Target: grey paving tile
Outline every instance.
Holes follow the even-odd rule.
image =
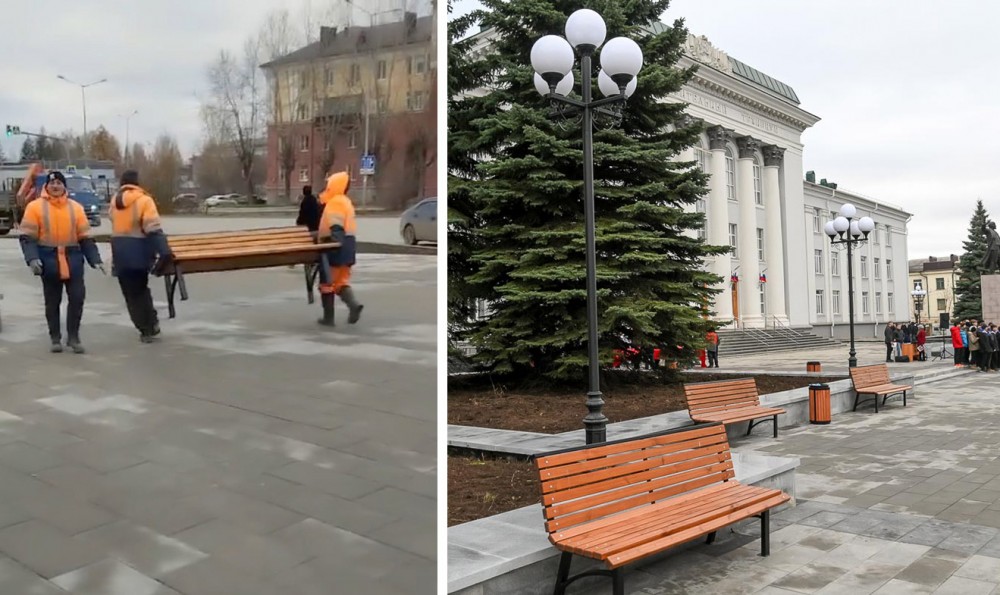
[[[373,493],[384,487],[384,483],[332,470],[324,469],[315,465],[299,462],[295,462],[269,472],[274,475],[290,481],[318,489],[326,493],[348,499],[356,499]]]
[[[34,473],[45,469],[62,465],[66,462],[58,455],[52,452],[24,442],[15,442],[0,446],[0,465],[19,471],[27,473]]]
[[[203,552],[210,554],[212,558],[224,560],[230,565],[251,574],[258,574],[265,577],[274,575],[294,567],[312,557],[306,553],[291,547],[277,539],[253,534],[229,522],[217,519],[181,532],[175,536],[178,541]]]
[[[998,582],[988,582],[961,577],[956,575],[951,577],[942,584],[938,589],[934,591],[934,595],[988,595],[994,591],[998,586]]]
[[[820,562],[814,562],[790,573],[772,584],[777,587],[785,588],[804,593],[813,593],[828,585],[845,574],[845,569],[840,567],[827,565]]]
[[[958,576],[979,581],[996,582],[1000,581],[1000,559],[978,555],[974,555],[965,562],[959,569],[955,571],[955,575]]]
[[[26,567],[13,560],[0,556],[0,593],[15,595],[66,595],[66,592]]]
[[[206,553],[196,549],[177,539],[160,534],[148,528],[126,521],[120,521],[75,536],[82,541],[96,544],[113,556],[150,577],[158,577],[208,557]]]
[[[176,591],[117,561],[105,560],[53,578],[51,582],[76,595],[179,595]]]
[[[896,578],[928,587],[936,588],[951,576],[961,565],[960,563],[935,557],[925,556],[911,564],[898,574]]]
[[[45,578],[50,578],[87,565],[103,558],[105,554],[99,548],[90,547],[78,539],[64,534],[40,521],[33,520],[0,530],[0,552],[15,560]]]
[[[160,580],[171,588],[184,595],[272,595],[291,592],[288,586],[282,587],[271,580],[247,573],[244,569],[230,565],[223,561],[209,558],[187,566],[163,576]],[[330,588],[332,583],[327,583],[326,588]]]

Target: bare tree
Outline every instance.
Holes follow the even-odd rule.
[[[156,141],[151,158],[144,169],[139,171],[143,186],[151,193],[160,208],[171,205],[171,199],[177,192],[180,180],[179,176],[183,161],[176,140],[169,135],[161,135]]]

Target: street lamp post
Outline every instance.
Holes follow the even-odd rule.
[[[84,158],[87,158],[88,154],[87,122],[86,107],[86,102],[85,91],[87,87],[93,86],[107,81],[106,78],[89,83],[84,84],[78,83],[69,79],[62,75],[58,75],[57,78],[69,83],[80,87],[81,91],[83,114],[83,138]]]
[[[124,115],[119,114],[119,117],[125,118],[126,124],[125,147],[124,158],[126,167],[130,166],[129,151],[129,126],[131,117],[138,114],[138,110],[134,110],[130,114]]]
[[[914,301],[914,306],[916,313],[916,322],[919,326],[920,320],[920,313],[923,307],[924,299],[927,293],[922,287],[920,281],[916,281],[916,286],[911,293]]]
[[[832,246],[845,245],[847,253],[848,299],[850,340],[849,367],[853,368],[857,366],[855,343],[854,314],[853,263],[853,249],[866,242],[869,234],[874,228],[874,221],[869,217],[863,217],[856,221],[857,210],[854,205],[849,203],[842,205],[839,217],[826,223],[825,230],[830,239]]]
[[[605,43],[607,31],[605,22],[599,14],[589,9],[581,9],[571,14],[566,23],[566,37],[547,35],[537,40],[531,49],[531,63],[535,71],[534,80],[536,89],[562,113],[582,114],[584,195],[586,250],[589,380],[586,404],[588,411],[584,421],[587,444],[605,443],[607,418],[602,411],[604,403],[600,387],[598,348],[598,313],[597,306],[593,145],[594,113],[620,117],[623,105],[636,88],[636,77],[642,66],[643,56],[637,42],[625,37],[616,37]],[[598,86],[605,98],[592,100],[592,57],[603,44],[600,54],[601,71],[598,75]],[[580,56],[582,101],[567,97],[574,84],[574,47]]]

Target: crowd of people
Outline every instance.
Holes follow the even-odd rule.
[[[954,363],[955,367],[977,368],[979,372],[993,372],[1000,369],[1000,330],[995,323],[988,323],[976,320],[963,320],[952,325],[950,329],[952,344],[954,351]]]
[[[926,325],[919,325],[914,322],[906,323],[897,323],[891,322],[886,325],[884,332],[884,339],[886,347],[886,362],[892,362],[894,356],[903,356],[903,344],[916,344],[917,361],[926,361],[926,348],[927,330]]]

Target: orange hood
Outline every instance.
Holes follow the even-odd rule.
[[[327,181],[326,186],[319,196],[319,202],[324,205],[334,198],[340,196],[344,196],[348,187],[350,179],[347,172],[337,172],[330,176]]]
[[[139,199],[145,192],[141,187],[129,184],[126,184],[121,186],[119,190],[116,194],[114,200],[116,208],[120,209],[124,209],[129,207]]]
[[[59,197],[54,197],[49,194],[47,188],[43,187],[39,198],[47,201],[51,204],[55,206],[60,206],[65,205],[68,201],[68,195],[66,191]]]

